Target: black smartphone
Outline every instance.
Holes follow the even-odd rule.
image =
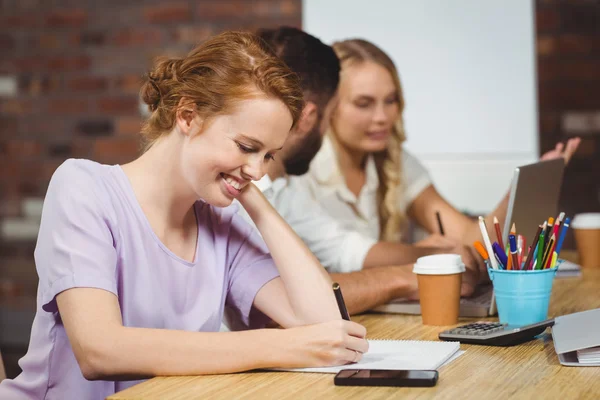
[[[365,369],[361,370],[355,369],[346,369],[338,372],[334,379],[334,384],[340,386],[383,386],[406,387],[431,387],[436,385],[438,378],[438,371],[434,370],[385,370]]]

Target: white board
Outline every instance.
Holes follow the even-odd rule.
[[[536,160],[538,152],[534,12],[532,0],[303,0],[303,29],[328,43],[349,38],[362,38],[373,42],[389,54],[396,64],[403,85],[406,107],[404,115],[408,139],[406,145],[430,170],[438,190],[457,207],[477,211],[491,210],[508,188],[513,167]],[[477,186],[482,193],[464,193],[464,187]],[[491,173],[494,184],[485,183]]]

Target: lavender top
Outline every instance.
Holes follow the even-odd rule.
[[[254,297],[264,284],[279,275],[262,239],[236,212],[237,207],[217,208],[198,201],[195,208],[199,228],[195,261],[189,262],[172,253],[156,236],[136,199],[127,177],[119,166],[102,165],[88,160],[68,160],[57,169],[51,180],[43,207],[42,220],[35,252],[35,259],[39,282],[37,298],[37,311],[33,324],[28,353],[19,361],[23,372],[13,380],[0,382],[0,399],[34,398],[39,399],[100,399],[140,382],[89,381],[84,378],[74,356],[58,311],[55,296],[63,291],[75,287],[89,287],[102,289],[118,295],[124,326],[192,331],[219,331],[225,306],[236,311],[244,325],[255,328],[265,325],[266,317],[256,310],[251,313]]]

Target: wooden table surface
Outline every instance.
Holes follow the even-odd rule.
[[[243,399],[266,398],[289,399],[386,399],[394,397],[406,399],[470,399],[600,399],[600,367],[561,367],[555,352],[549,329],[540,339],[511,347],[490,347],[462,344],[461,349],[467,352],[448,365],[441,368],[437,386],[430,388],[336,387],[333,383],[333,374],[274,372],[256,372],[209,376],[157,377],[107,398],[112,400],[139,399],[188,399],[211,398]],[[549,313],[551,317],[600,307],[600,269],[585,270],[582,277],[555,279]],[[367,327],[369,339],[437,340],[437,333],[447,327],[430,327],[422,325],[420,316],[367,314],[352,318]],[[460,324],[467,323],[473,319],[461,319]]]

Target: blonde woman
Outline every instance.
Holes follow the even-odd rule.
[[[341,62],[341,71],[337,103],[330,120],[330,127],[320,151],[313,161],[308,174],[301,178],[324,207],[348,228],[354,229],[378,240],[400,240],[405,220],[410,219],[430,233],[438,232],[436,211],[440,212],[444,224],[445,236],[434,235],[422,242],[427,245],[450,246],[459,243],[469,246],[481,237],[477,223],[458,211],[440,196],[433,185],[428,173],[421,163],[402,147],[405,136],[402,114],[405,105],[401,86],[396,68],[389,56],[376,46],[364,40],[354,39],[336,43],[332,45]],[[559,143],[556,149],[544,155],[544,159],[564,157],[567,162],[579,145],[579,138],[568,141],[566,147]],[[508,200],[507,195],[491,214],[504,221]],[[488,216],[488,227],[493,226]]]

